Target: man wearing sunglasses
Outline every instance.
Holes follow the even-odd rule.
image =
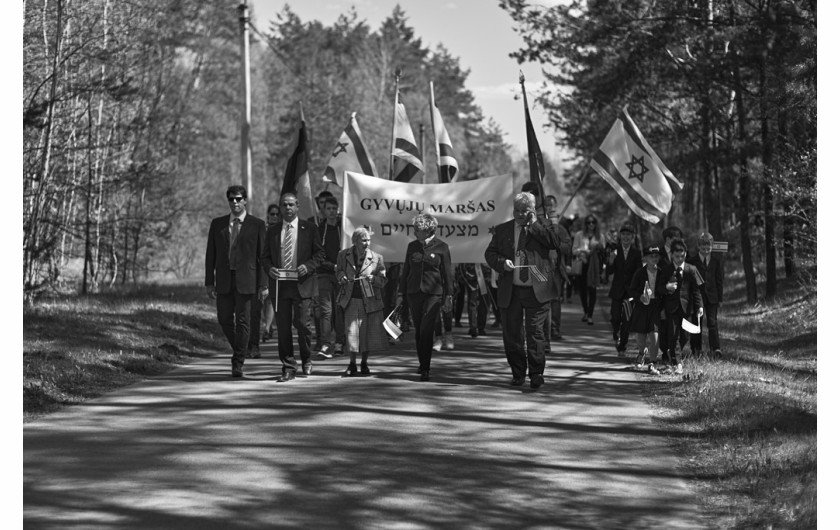
[[[268,293],[267,275],[258,264],[265,243],[266,229],[264,221],[247,213],[247,191],[242,185],[229,186],[226,192],[230,213],[212,220],[208,236],[205,263],[205,284],[208,296],[216,301],[218,321],[233,351],[231,373],[233,377],[241,377],[251,332],[258,334],[258,330],[251,330],[251,303],[256,294],[263,301]]]

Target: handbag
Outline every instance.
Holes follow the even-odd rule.
[[[578,276],[582,274],[583,264],[583,260],[578,257],[575,257],[572,262],[571,269],[571,275]]]

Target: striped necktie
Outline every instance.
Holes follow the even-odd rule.
[[[285,226],[285,230],[282,248],[282,269],[293,269],[292,256],[293,258],[293,248],[292,225],[288,222]]]

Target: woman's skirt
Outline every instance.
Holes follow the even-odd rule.
[[[344,312],[345,331],[346,337],[345,352],[367,352],[384,350],[388,348],[388,343],[383,324],[384,319],[382,310],[366,314],[362,298],[351,298]]]

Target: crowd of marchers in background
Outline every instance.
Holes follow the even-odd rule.
[[[596,298],[599,286],[608,286],[609,320],[618,357],[638,370],[658,375],[664,372],[683,373],[683,355],[721,356],[716,313],[722,300],[723,278],[722,261],[712,254],[713,236],[705,231],[698,236],[698,250],[691,258],[680,228],[672,226],[664,229],[660,243],[640,246],[634,225],[627,223],[605,232],[595,216],[559,218],[556,196],[542,197],[536,184],[527,182],[512,200],[512,219],[495,227],[483,263],[452,263],[448,244],[437,236],[437,219],[423,212],[413,218],[415,240],[409,243],[403,263],[388,263],[369,247],[375,235],[368,225],[353,228],[350,247],[341,248],[343,239],[338,200],[327,190],[317,196],[318,215],[309,219],[298,218],[298,198],[289,192],[267,208],[266,222],[247,212],[247,192],[243,186],[231,186],[226,192],[230,213],[212,220],[207,241],[205,285],[209,296],[216,301],[218,321],[232,349],[231,376],[242,377],[246,358],[261,358],[260,345],[276,337],[282,369],[278,381],[289,381],[313,372],[313,360],[348,355],[349,361],[343,376],[370,375],[369,356],[400,341],[404,332],[413,329],[420,381],[430,381],[432,352],[455,348],[454,328],[462,328],[466,309],[466,339],[487,335],[487,328],[501,328],[505,353],[512,374],[511,385],[522,386],[527,376],[534,390],[544,383],[545,364],[553,342],[562,341],[561,326],[562,306],[580,297],[581,321],[594,326]],[[631,334],[635,337],[636,355],[627,355]],[[703,349],[703,329],[706,333],[707,349]]]

